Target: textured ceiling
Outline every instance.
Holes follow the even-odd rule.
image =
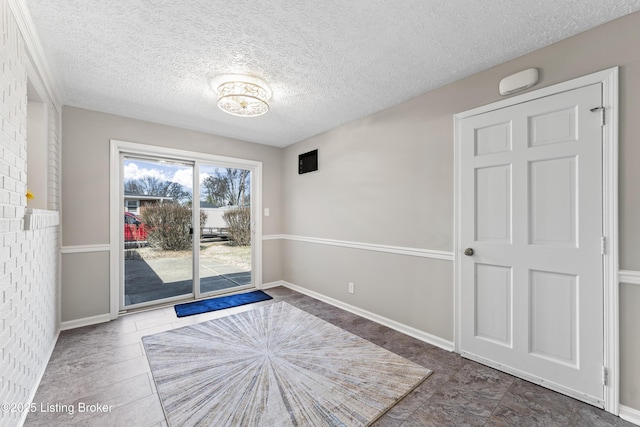
[[[286,146],[358,118],[389,107],[443,85],[540,48],[626,14],[640,10],[640,0],[350,0],[192,0],[26,0],[50,67],[62,91],[64,104],[276,146]],[[219,111],[209,81],[221,75],[248,73],[263,78],[273,91],[270,113],[256,118],[235,117]]]

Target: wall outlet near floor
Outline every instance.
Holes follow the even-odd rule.
[[[355,290],[354,288],[354,284],[353,282],[349,282],[348,285],[348,291],[350,294],[354,294]]]

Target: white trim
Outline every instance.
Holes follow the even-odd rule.
[[[253,232],[254,238],[252,250],[252,285],[260,284],[262,280],[262,162],[257,161],[164,147],[112,139],[110,143],[110,240],[110,311],[111,319],[116,319],[120,310],[120,281],[124,274],[124,266],[122,262],[124,246],[121,241],[123,222],[121,200],[123,195],[122,180],[121,155],[130,154],[143,157],[148,156],[154,158],[165,158],[173,160],[182,160],[193,164],[196,172],[196,163],[203,162],[220,167],[245,168],[251,170],[252,174],[251,191],[251,213],[253,220]],[[198,176],[194,172],[194,179]]]
[[[624,420],[632,423],[636,425],[640,426],[640,411],[623,405],[619,405],[619,416]]]
[[[282,234],[276,235],[267,235],[262,237],[263,241],[268,240],[275,240],[280,239],[284,240],[297,241],[309,243],[363,250],[404,255],[418,257],[436,259],[449,261],[453,261],[454,253],[450,252],[417,248],[396,246],[359,242],[338,240],[303,236]]]
[[[279,280],[277,281],[271,282],[260,284],[262,285],[257,286],[257,289],[262,289],[260,290],[266,289],[273,288],[281,286],[286,286],[286,282],[282,281],[284,280]]]
[[[197,300],[201,298],[203,294],[201,291],[202,287],[200,281],[200,253],[199,249],[200,243],[199,239],[192,238],[192,291],[195,299]],[[200,236],[200,210],[199,203],[193,203],[193,201],[200,201],[200,185],[193,185],[192,192],[192,207],[191,211],[192,215],[192,228],[193,236]],[[192,177],[194,184],[197,176],[199,181],[201,162],[197,160],[193,162]],[[197,209],[192,208],[197,205]]]
[[[460,235],[461,219],[460,205],[461,199],[460,131],[459,126],[463,119],[480,114],[598,83],[602,84],[603,106],[605,110],[605,125],[603,129],[603,233],[607,240],[607,248],[603,257],[604,311],[604,363],[610,373],[610,382],[605,388],[605,410],[617,415],[619,402],[619,349],[618,296],[619,292],[618,277],[618,98],[618,66],[500,101],[459,113],[454,115],[454,334],[455,349],[459,352],[460,328],[461,262],[455,255],[463,249]]]
[[[258,167],[262,162],[251,160],[191,151],[157,146],[141,143],[112,139],[110,144],[118,146],[119,151],[140,156],[148,156],[168,158],[174,160],[183,160],[189,162],[193,162],[197,160],[202,162],[213,163],[217,166],[224,167],[236,167],[240,166],[248,168]]]
[[[62,331],[98,324],[108,322],[112,319],[109,313],[100,315],[77,319],[69,321],[65,321],[61,322],[60,329]]]
[[[63,254],[86,253],[97,252],[106,252],[111,250],[111,246],[108,244],[96,244],[92,245],[81,245],[65,246],[61,247],[60,252]]]
[[[640,271],[620,270],[619,273],[619,283],[622,284],[636,285],[640,285]]]
[[[589,86],[593,84],[607,82],[607,84],[611,84],[610,78],[614,75],[618,75],[618,67],[613,67],[604,70],[546,87],[523,94],[485,105],[469,110],[454,114],[454,120],[459,119],[466,118],[489,112],[549,96],[583,87]],[[615,107],[612,105],[607,105],[607,96],[604,100],[605,104],[604,107],[609,108]]]
[[[56,134],[57,149],[56,156],[58,160],[58,164],[57,165],[59,174],[58,176],[55,200],[49,200],[48,203],[54,203],[54,206],[59,210],[61,218],[63,218],[62,195],[63,195],[62,184],[62,174],[59,172],[63,169],[62,150],[62,114],[60,110],[57,115],[57,123],[54,127]],[[62,314],[62,256],[57,256],[57,300],[56,305],[57,311],[56,320],[56,324],[60,326]],[[58,229],[58,238],[57,236],[58,245],[62,245],[62,239],[64,228],[61,220]]]
[[[454,343],[423,331],[365,310],[305,288],[285,281],[268,283],[268,287],[283,286],[334,306],[362,317],[388,327],[424,342],[434,345],[448,351],[453,351]]]
[[[24,41],[26,50],[34,66],[56,109],[60,111],[63,104],[63,98],[53,74],[46,59],[46,56],[43,49],[28,8],[24,0],[8,0],[7,2],[12,12]]]
[[[280,234],[273,234],[271,235],[263,235],[262,239],[263,241],[274,240],[286,239],[286,236],[288,235]]]
[[[52,355],[59,338],[60,330],[58,330],[55,335],[50,348],[48,352],[47,363],[43,364],[39,373],[37,377],[36,386],[32,390],[28,400],[29,404],[34,403],[35,396],[38,390],[48,366],[48,362],[50,361]],[[17,425],[22,427],[26,421],[26,418],[30,411],[24,411]]]
[[[619,411],[619,385],[620,381],[619,362],[619,251],[618,212],[618,127],[619,108],[618,103],[618,87],[619,71],[618,66],[586,77],[602,82],[603,104],[605,111],[605,124],[603,131],[603,234],[606,238],[607,245],[603,259],[604,269],[603,273],[604,299],[604,363],[608,370],[611,381],[605,388],[605,410],[617,415]]]
[[[109,312],[111,320],[117,319],[120,308],[120,300],[119,296],[120,286],[120,279],[124,273],[124,266],[120,261],[123,257],[120,242],[120,236],[124,221],[123,216],[118,208],[120,203],[121,183],[123,181],[122,170],[120,166],[120,149],[117,143],[110,141],[110,175],[109,179],[110,193],[110,214],[109,218],[110,254],[109,267],[110,277],[109,281],[110,285],[109,293],[110,295]]]

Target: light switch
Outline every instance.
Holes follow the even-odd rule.
[[[264,208],[264,216],[267,217],[270,215],[270,211],[269,208]]]

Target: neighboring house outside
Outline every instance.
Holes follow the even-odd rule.
[[[129,212],[135,215],[140,215],[140,208],[146,206],[156,203],[161,202],[166,202],[174,200],[170,197],[160,196],[153,196],[125,193],[124,198],[124,208],[125,212]]]
[[[201,211],[206,214],[206,221],[202,231],[204,236],[209,236],[226,237],[228,234],[228,226],[223,217],[224,213],[232,209],[238,208],[235,206],[214,207],[209,203],[201,202]]]
[[[201,211],[206,214],[206,220],[204,228],[224,228],[228,226],[223,218],[224,213],[236,207],[232,206],[218,207],[206,207],[201,204]]]
[[[203,232],[205,236],[225,236],[228,234],[227,225],[223,217],[224,213],[232,209],[237,208],[237,206],[230,206],[216,207],[215,205],[205,202],[201,202],[201,211],[206,214],[206,222],[203,228]],[[141,208],[157,203],[169,202],[173,200],[171,197],[142,195],[130,193],[124,193],[124,211],[139,217],[141,213]],[[132,238],[128,240],[139,240]]]

